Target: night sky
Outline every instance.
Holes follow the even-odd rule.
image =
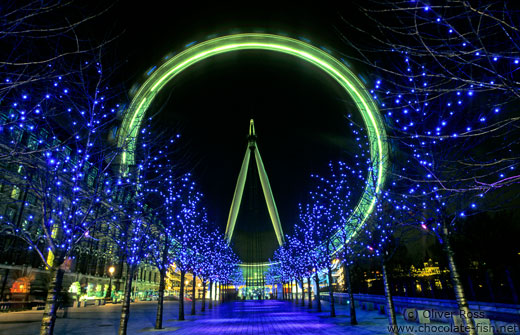
[[[245,152],[249,119],[254,118],[258,137],[258,144],[271,184],[285,233],[290,232],[297,219],[297,206],[307,192],[310,173],[325,171],[330,160],[348,159],[356,153],[350,128],[344,116],[351,113],[354,119],[358,118],[349,98],[337,84],[318,70],[293,57],[265,51],[245,51],[218,56],[197,64],[171,82],[161,95],[151,112],[162,111],[155,118],[162,128],[182,133],[182,147],[189,151],[187,166],[191,168],[206,198],[210,219],[224,229],[241,163]],[[334,28],[340,18],[336,8],[284,8],[274,11],[270,8],[229,8],[221,7],[172,9],[158,3],[132,7],[123,2],[117,2],[97,22],[99,29],[98,35],[104,38],[119,35],[108,48],[118,62],[114,78],[123,81],[128,89],[133,85],[144,81],[146,72],[154,65],[159,65],[166,53],[183,51],[185,45],[194,41],[204,41],[208,35],[247,32],[283,33],[291,37],[303,36],[313,41],[315,45],[347,52]]]

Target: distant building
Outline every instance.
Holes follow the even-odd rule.
[[[47,293],[48,273],[39,256],[23,241],[12,234],[13,227],[29,231],[41,229],[37,223],[41,212],[39,200],[30,189],[21,189],[13,178],[22,178],[24,170],[21,165],[14,164],[11,159],[0,160],[0,168],[3,172],[10,171],[9,175],[0,176],[0,300],[44,301]],[[76,296],[102,297],[106,292],[110,280],[108,270],[111,265],[116,267],[112,282],[116,292],[123,290],[127,271],[116,246],[110,237],[110,227],[106,224],[99,224],[95,231],[89,231],[91,238],[86,240],[74,251],[73,256],[68,262],[62,290]],[[49,135],[46,128],[31,132],[18,127],[10,118],[15,114],[5,108],[0,114],[0,152],[7,154],[14,145],[33,150],[41,149]],[[159,271],[154,266],[145,263],[135,272],[134,296],[143,298],[158,290],[159,282]],[[95,172],[94,167],[85,170],[86,176],[83,184],[86,190],[91,186],[92,179],[90,174]],[[114,201],[122,201],[125,194],[114,194]],[[48,141],[54,145],[59,145],[60,141],[55,138]],[[9,123],[9,131],[3,126]],[[68,149],[64,146],[65,155]]]

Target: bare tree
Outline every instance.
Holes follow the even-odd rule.
[[[507,2],[475,2],[463,1],[435,4],[422,1],[370,1],[359,5],[359,13],[364,14],[369,26],[353,26],[346,19],[338,31],[353,50],[351,61],[362,63],[374,72],[372,94],[380,104],[394,149],[392,180],[398,185],[392,198],[401,203],[399,211],[416,212],[411,216],[422,217],[416,223],[435,235],[444,247],[459,308],[468,312],[468,306],[450,240],[465,217],[478,208],[492,208],[497,193],[491,191],[515,186],[519,179],[515,168],[518,163],[518,127],[520,120],[516,106],[520,95],[520,87],[517,76],[520,60],[518,21],[518,10]],[[473,322],[470,318],[464,320],[471,334],[477,334]],[[364,37],[356,40],[355,34]]]

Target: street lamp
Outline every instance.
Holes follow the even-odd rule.
[[[109,285],[106,293],[106,297],[104,298],[110,298],[111,296],[111,284],[114,271],[115,273],[115,268],[114,266],[110,266],[108,270],[109,274],[110,272]]]

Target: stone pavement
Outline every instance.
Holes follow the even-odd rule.
[[[156,302],[132,303],[128,334],[202,334],[206,335],[221,334],[296,334],[300,335],[321,334],[335,335],[344,334],[359,334],[364,335],[387,334],[387,317],[374,311],[358,310],[358,326],[351,326],[346,306],[337,306],[337,318],[330,318],[328,312],[328,302],[321,301],[325,311],[319,313],[306,307],[300,307],[291,302],[275,301],[242,301],[219,304],[212,309],[194,316],[189,315],[191,304],[186,305],[186,321],[177,321],[178,311],[178,302],[165,302],[164,330],[156,331],[152,330],[155,320]],[[57,318],[55,335],[79,335],[90,334],[101,335],[117,333],[121,305],[106,305],[69,309],[68,318]],[[0,313],[0,334],[13,335],[38,334],[42,311],[26,311],[28,312]],[[398,324],[407,324],[400,316]]]

